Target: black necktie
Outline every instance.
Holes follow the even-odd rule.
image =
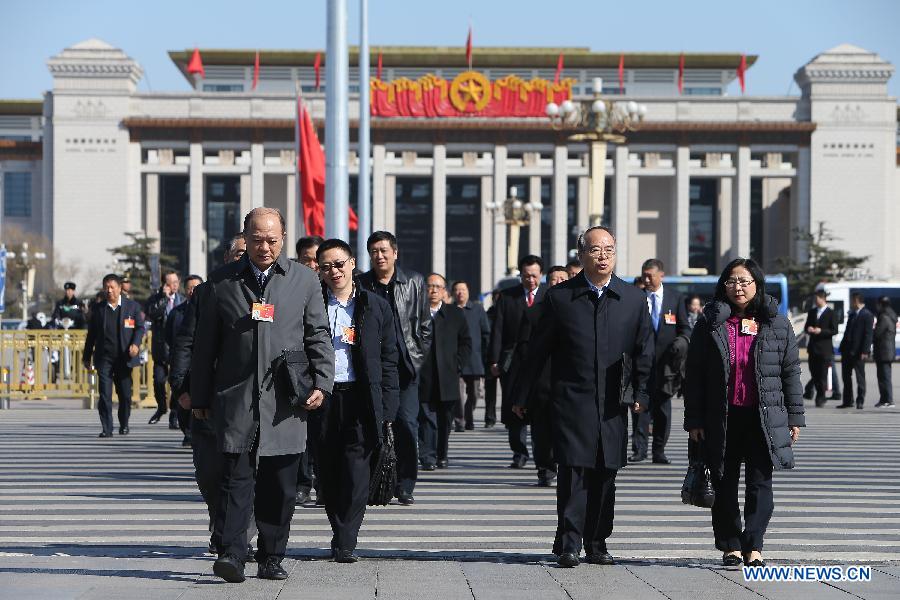
[[[262,292],[263,291],[265,287],[266,279],[267,279],[265,273],[261,272],[260,271],[257,275],[257,281],[259,286],[259,290]]]

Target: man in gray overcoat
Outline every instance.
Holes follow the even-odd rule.
[[[243,228],[248,250],[240,260],[213,271],[198,301],[198,319],[191,365],[191,403],[195,418],[212,418],[224,461],[221,501],[216,514],[216,529],[222,536],[214,573],[229,582],[243,582],[247,547],[246,526],[253,502],[259,531],[257,556],[259,578],[286,579],[287,573],[280,565],[285,553],[293,512],[299,456],[305,450],[307,412],[318,408],[333,389],[334,357],[319,280],[312,271],[287,259],[283,252],[285,225],[282,215],[272,208],[256,208],[246,215]]]

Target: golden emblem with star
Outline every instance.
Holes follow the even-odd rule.
[[[450,87],[450,100],[454,107],[461,112],[478,112],[484,109],[491,100],[491,85],[489,80],[479,72],[473,71],[464,71],[454,78]]]

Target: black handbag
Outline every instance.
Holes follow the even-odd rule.
[[[306,402],[312,390],[312,380],[309,373],[310,366],[304,350],[283,350],[282,354],[273,361],[272,370],[273,375],[272,381],[285,396],[292,408]]]
[[[394,496],[394,492],[397,484],[397,461],[394,442],[394,438],[390,421],[384,421],[383,426],[383,442],[373,454],[370,479],[369,494],[367,504],[371,506],[387,506]]]
[[[710,471],[704,460],[702,441],[689,440],[688,445],[689,467],[683,483],[681,494],[683,503],[704,508],[711,508],[715,500],[715,492],[711,482],[711,476]]]

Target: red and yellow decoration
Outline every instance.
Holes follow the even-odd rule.
[[[388,83],[374,77],[371,82],[371,115],[378,117],[545,117],[545,107],[550,102],[560,103],[571,98],[574,79],[564,79],[557,83],[537,78],[526,81],[514,75],[510,75],[492,82],[480,72],[469,70],[461,73],[451,81],[429,74],[415,81],[403,77]]]

